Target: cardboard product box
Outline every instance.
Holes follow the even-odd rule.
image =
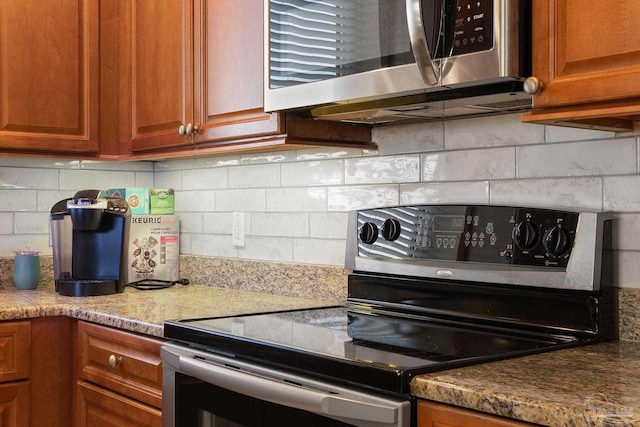
[[[166,189],[150,189],[150,215],[174,215],[174,191],[171,187]]]
[[[149,190],[148,188],[120,188],[118,189],[111,189],[107,190],[107,194],[112,197],[120,197],[128,202],[132,215],[147,215],[150,213]]]
[[[129,254],[128,283],[146,279],[174,281],[179,279],[179,218],[174,215],[132,215],[128,250]]]

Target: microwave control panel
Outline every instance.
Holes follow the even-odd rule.
[[[358,255],[396,259],[422,259],[507,264],[546,267],[566,267],[575,241],[579,216],[577,212],[532,208],[479,205],[466,206],[456,205],[424,205],[373,209],[358,211]]]
[[[493,49],[493,0],[448,0],[445,15],[448,19],[445,20],[445,34],[450,36],[446,43],[446,49],[445,56],[457,56]]]

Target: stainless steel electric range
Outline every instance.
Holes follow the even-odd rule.
[[[611,213],[484,205],[424,205],[368,209],[350,213],[346,263],[353,272],[348,279],[348,298],[345,304],[322,308],[217,318],[183,319],[164,323],[165,336],[173,341],[163,346],[164,382],[163,413],[165,426],[274,426],[278,425],[407,427],[415,424],[415,401],[410,395],[410,379],[423,373],[598,342],[616,337],[616,306],[611,281]]]

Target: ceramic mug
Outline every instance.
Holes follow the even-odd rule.
[[[36,289],[41,277],[40,262],[39,252],[27,251],[17,251],[14,258],[13,282],[16,288],[21,290]]]

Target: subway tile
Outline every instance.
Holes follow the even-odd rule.
[[[512,204],[561,207],[571,208],[602,209],[602,178],[590,177],[588,178],[570,178],[510,180],[490,182],[490,204]]]
[[[532,146],[517,147],[517,173],[519,178],[566,176],[609,175],[616,174],[634,174],[636,169],[636,139],[626,138],[627,139],[590,141],[574,143],[554,144],[547,144]]]
[[[265,211],[265,200],[266,198],[264,189],[234,189],[230,190],[218,190],[216,193],[216,211],[221,212],[256,212]]]
[[[3,203],[0,203],[0,211],[8,212],[37,211],[37,191],[33,190],[26,190],[4,189],[0,188],[0,199]]]
[[[378,144],[378,150],[380,155],[415,153],[443,150],[444,146],[444,122],[431,122],[429,123],[421,123],[393,126],[375,127],[372,131],[373,140]]]
[[[14,217],[15,213],[11,212],[0,212],[0,235],[13,234],[14,222]],[[4,249],[2,244],[0,244],[0,255]]]
[[[489,202],[489,181],[462,181],[460,182],[434,183],[426,183],[404,184],[400,186],[400,203],[405,205],[412,204],[458,203],[470,203],[485,204]]]
[[[631,176],[603,177],[603,201],[605,209],[621,212],[640,212],[640,176],[635,175]]]
[[[154,168],[153,162],[147,161],[123,162],[100,161],[88,160],[82,160],[80,163],[80,169],[87,170],[119,171],[149,172],[153,172]]]
[[[345,184],[369,184],[384,183],[407,182],[415,182],[420,180],[420,157],[416,153],[415,155],[406,155],[388,156],[345,160]]]
[[[282,151],[262,153],[250,153],[241,155],[241,164],[244,165],[258,164],[271,163],[280,163],[284,162],[295,161],[297,154],[293,149],[292,151]]]
[[[296,187],[301,186],[305,187],[323,185],[339,185],[343,183],[344,169],[344,160],[324,160],[322,161],[306,161],[291,163],[286,163],[281,165],[281,183],[283,187]]]
[[[49,234],[49,217],[48,213],[42,212],[16,212],[14,219],[14,234]]]
[[[41,190],[37,192],[37,211],[41,212],[42,211],[50,212],[52,207],[57,203],[65,199],[73,197],[76,191],[64,191],[60,190],[44,191]]]
[[[18,235],[2,235],[2,246],[0,249],[0,256],[8,256],[12,257],[15,255],[15,251],[22,250],[36,251],[45,256],[52,256],[52,251],[49,245],[49,238],[48,234],[20,234]]]
[[[298,150],[296,153],[296,160],[301,161],[320,160],[337,159],[355,157],[363,157],[363,150],[357,148],[335,147],[319,147],[317,148],[311,148]]]
[[[244,228],[250,232],[246,233],[253,236],[299,237],[308,237],[309,233],[309,215],[306,213],[286,213],[282,212],[276,213],[265,213],[255,212],[251,214],[251,223],[250,228]]]
[[[182,212],[179,216],[179,225],[181,234],[188,233],[199,233],[203,232],[203,218],[208,214],[200,212],[193,213],[189,212]]]
[[[106,190],[112,188],[135,187],[135,172],[129,171],[112,171],[90,170],[60,170],[60,189],[65,190],[76,191],[88,189]]]
[[[0,157],[0,166],[45,169],[49,168],[54,169],[80,169],[80,160],[47,158],[21,157]]]
[[[216,206],[216,192],[212,191],[180,191],[175,193],[174,197],[175,205],[175,213],[180,215],[184,212],[205,212],[214,211]]]
[[[154,172],[158,172],[176,170],[184,170],[193,169],[195,160],[193,159],[176,159],[178,160],[157,161],[153,163],[154,167]]]
[[[193,168],[211,168],[218,167],[237,166],[241,164],[241,157],[238,153],[238,155],[231,155],[208,157],[198,158],[193,160]]]
[[[593,130],[573,128],[561,126],[545,126],[545,140],[549,143],[576,141],[584,141],[596,139],[610,139],[615,137],[615,132]]]
[[[209,234],[222,234],[231,235],[232,231],[232,212],[207,212],[202,214],[202,232]],[[248,228],[244,229],[248,231]]]
[[[175,190],[180,190],[184,189],[183,182],[183,171],[177,170],[169,170],[171,171],[155,172],[154,175],[154,188],[172,188]]]
[[[246,236],[244,248],[238,248],[238,257],[248,259],[252,259],[268,261],[293,262],[293,238],[288,238],[278,237]]]
[[[613,257],[614,261],[613,274],[613,283],[615,287],[629,289],[640,289],[640,252],[636,251],[615,251]]]
[[[135,188],[154,188],[154,172],[135,172]]]
[[[179,237],[179,250],[180,254],[190,254],[192,253],[191,248],[191,237],[192,235],[188,233],[182,233]]]
[[[309,239],[295,239],[293,243],[293,262],[311,264],[333,265],[340,266],[344,265],[344,256],[346,248],[346,240]]]
[[[615,214],[613,222],[613,248],[619,250],[631,250],[640,251],[640,214],[637,213],[633,214]]]
[[[349,215],[345,212],[339,212],[335,213],[331,212],[325,213],[311,213],[309,216],[309,236],[313,238],[334,239],[342,239],[346,238],[347,232],[348,219]]]
[[[459,181],[515,178],[515,150],[512,146],[503,148],[491,148],[485,149],[422,154],[422,181]]]
[[[359,186],[332,187],[328,189],[328,210],[334,212],[345,212],[353,210],[377,207],[392,206],[398,204],[399,200],[399,189],[398,185],[362,185]]]
[[[228,187],[228,181],[227,168],[218,169],[214,168],[215,169],[200,169],[186,170],[182,172],[182,185],[184,190],[200,190],[223,189]]]
[[[58,171],[54,169],[42,169],[11,167],[0,167],[0,188],[31,189],[44,189],[57,188],[58,180]]]
[[[189,234],[191,251],[190,254],[195,255],[215,257],[231,257],[236,258],[238,254],[237,249],[232,244],[231,235],[219,235],[201,234]]]
[[[533,124],[520,123],[520,114],[504,115],[446,121],[444,127],[445,150],[477,148],[496,146],[512,146],[543,143],[544,139],[544,126]]]
[[[280,164],[257,164],[250,166],[228,167],[228,179],[227,188],[259,188],[280,187]]]
[[[266,211],[273,212],[326,212],[327,208],[327,188],[321,187],[305,187],[295,188],[288,187],[288,188],[266,189]]]

